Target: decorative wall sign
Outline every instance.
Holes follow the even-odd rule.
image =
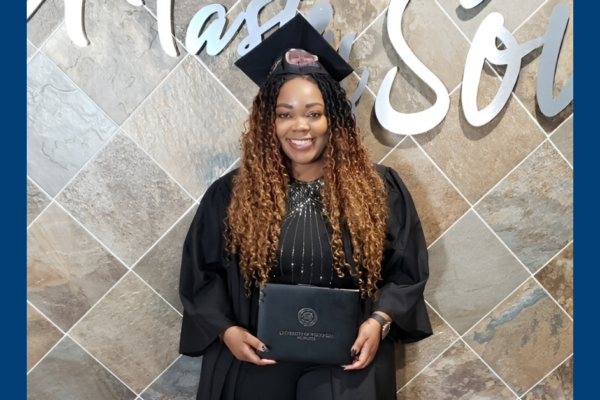
[[[522,58],[535,49],[543,46],[537,77],[537,99],[541,112],[548,117],[555,116],[573,101],[573,77],[571,77],[557,98],[553,98],[554,77],[560,49],[569,18],[568,5],[559,4],[554,8],[545,36],[520,44],[503,25],[504,20],[501,14],[495,12],[488,15],[478,28],[469,51],[463,75],[462,92],[462,104],[466,119],[472,126],[482,126],[494,119],[506,105],[519,76]],[[420,112],[407,114],[394,110],[389,101],[392,84],[397,73],[397,67],[388,71],[378,91],[375,106],[375,113],[382,126],[392,132],[405,135],[413,135],[427,132],[439,124],[445,117],[449,108],[449,94],[442,82],[412,52],[402,34],[402,16],[410,0],[391,0],[387,15],[388,35],[394,48],[408,67],[436,93],[436,103],[428,109]],[[261,10],[274,0],[252,0],[225,32],[226,8],[218,4],[207,5],[197,12],[188,25],[185,45],[189,53],[196,54],[203,50],[212,56],[217,56],[234,37],[245,22],[249,35],[240,42],[237,50],[241,57],[261,42],[263,34],[277,25],[282,26],[295,15],[300,0],[287,0],[283,10],[264,24],[259,26],[258,17]],[[476,101],[481,71],[486,60],[493,64],[507,66],[499,91],[489,105],[481,110],[477,109]],[[179,54],[173,34],[173,0],[157,0],[158,31],[162,47],[168,55],[175,57]],[[76,45],[83,47],[89,44],[84,28],[83,8],[84,0],[65,0],[65,22],[68,34]],[[330,30],[323,33],[334,15],[330,3],[323,1],[315,4],[307,16],[308,20],[330,43],[335,35]],[[364,68],[357,89],[350,97],[356,118],[356,103],[364,92],[369,76],[368,71]],[[356,33],[349,33],[342,38],[338,52],[346,61],[349,57]],[[31,17],[44,0],[29,0],[27,4],[27,19]],[[471,9],[481,4],[484,0],[460,0],[461,7]],[[133,6],[143,6],[144,0],[126,0]],[[500,39],[506,48],[499,50],[496,46],[496,39]],[[207,22],[216,15],[212,22]]]

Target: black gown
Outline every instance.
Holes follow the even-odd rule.
[[[245,294],[244,281],[239,269],[237,255],[228,255],[224,249],[224,221],[227,205],[230,199],[234,170],[214,182],[204,195],[184,242],[179,290],[184,309],[179,352],[186,356],[204,356],[197,400],[234,400],[234,389],[247,364],[236,359],[224,343],[218,341],[218,334],[227,327],[237,325],[247,328],[252,334],[256,334],[257,290],[249,298]],[[412,343],[430,336],[432,332],[424,301],[423,294],[429,272],[427,250],[421,224],[409,192],[395,171],[388,167],[377,165],[376,168],[386,185],[390,210],[382,264],[382,279],[379,283],[379,296],[375,301],[368,299],[361,302],[360,317],[361,324],[374,311],[383,311],[393,318],[390,334],[381,343],[375,358],[366,369],[355,371],[343,371],[339,378],[353,376],[352,382],[358,382],[368,374],[377,388],[377,400],[395,399],[395,374],[393,342]],[[338,278],[324,262],[322,270],[320,262],[331,256],[330,247],[320,259],[313,254],[318,245],[314,238],[315,231],[327,238],[326,226],[316,224],[318,214],[311,213],[310,229],[301,229],[302,234],[314,233],[310,246],[304,244],[303,256],[283,250],[283,262],[289,256],[294,264],[295,271],[278,270],[279,266],[273,268],[271,281],[281,283],[308,283],[336,287],[357,287],[352,277]],[[294,228],[293,217],[282,223],[281,243],[296,243],[300,255],[300,241],[287,239],[284,235]],[[342,237],[348,264],[353,268],[352,247],[348,232],[344,231]],[[309,258],[306,250],[310,247],[314,250]],[[315,279],[318,271],[320,280]]]

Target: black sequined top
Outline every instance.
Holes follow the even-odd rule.
[[[331,236],[331,229],[323,215],[324,212],[320,190],[324,184],[322,177],[310,182],[301,182],[292,178],[288,187],[286,213],[282,221],[278,255],[278,265],[272,268],[271,283],[296,284],[300,283],[326,287],[350,288],[354,286],[352,277],[346,273],[344,278],[340,278],[332,267],[333,259],[330,242]]]

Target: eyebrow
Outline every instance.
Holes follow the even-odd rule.
[[[276,107],[282,107],[286,108],[293,109],[293,106],[289,104],[285,103],[279,103],[281,104],[277,104]],[[319,105],[324,107],[323,104],[322,104],[318,102],[316,102],[312,103],[306,104],[305,108],[309,108],[314,106]]]

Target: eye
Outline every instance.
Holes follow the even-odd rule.
[[[289,118],[290,116],[290,114],[288,113],[281,113],[283,114],[278,114],[277,117],[280,118]]]
[[[316,112],[312,112],[314,113],[310,113],[309,116],[310,117],[317,118],[321,116],[323,114]]]

